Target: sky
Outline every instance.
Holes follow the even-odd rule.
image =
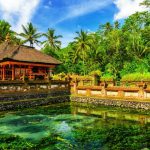
[[[143,6],[138,6],[143,0],[0,0],[0,19],[3,19],[7,21],[12,25],[12,29],[19,33],[22,31],[22,25],[26,25],[28,22],[32,22],[35,27],[42,33],[46,32],[48,28],[54,28],[57,35],[61,35],[64,37],[61,39],[62,43],[62,47],[66,47],[68,43],[72,41],[76,35],[75,31],[78,31],[82,29],[86,31],[93,32],[97,30],[100,24],[103,24],[109,21],[112,23],[117,20],[121,22],[126,18],[137,11],[141,12],[147,9]]]

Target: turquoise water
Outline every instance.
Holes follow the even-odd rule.
[[[113,149],[111,150],[122,149],[128,150],[137,149],[146,149],[150,148],[150,115],[149,111],[137,111],[129,109],[107,107],[83,104],[71,103],[65,103],[61,104],[56,104],[29,109],[27,109],[9,112],[0,112],[0,149],[22,149],[23,145],[27,149],[48,149],[52,150],[57,149],[64,149],[68,150],[72,149],[79,150],[77,149],[85,150],[83,149],[90,150],[106,150]]]

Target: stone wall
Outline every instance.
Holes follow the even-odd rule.
[[[30,107],[43,105],[47,105],[51,103],[57,103],[66,102],[70,101],[70,94],[69,90],[64,90],[60,89],[62,90],[51,90],[47,92],[46,91],[34,92],[15,93],[11,94],[6,94],[0,95],[0,111],[9,110],[14,110],[24,108]]]
[[[87,103],[91,103],[104,105],[135,108],[150,109],[150,87],[146,86],[144,85],[146,84],[139,84],[138,86],[134,87],[114,86],[110,87],[105,84],[98,86],[78,86],[75,84],[72,85],[72,90],[70,90],[70,85],[68,81],[62,81],[58,80],[60,81],[39,82],[41,81],[24,82],[20,81],[8,82],[10,81],[4,82],[0,82],[0,111],[3,110],[20,109],[24,107],[30,107],[42,105],[46,105],[52,103],[66,102],[70,101],[70,91],[74,95],[71,100],[74,101]],[[131,100],[129,99],[132,98]],[[143,101],[145,100],[146,102]]]
[[[122,99],[128,98],[145,99],[149,99],[150,101],[150,88],[147,84],[142,82],[143,83],[138,83],[133,86],[122,86],[124,85],[118,86],[109,86],[105,83],[102,84],[98,86],[80,86],[76,83],[72,84],[71,89],[72,89],[71,92],[72,94],[77,95],[90,96],[105,97],[124,98]]]
[[[22,92],[34,90],[38,91],[39,90],[55,89],[56,88],[70,88],[69,86],[69,82],[67,81],[59,81],[52,80],[48,81],[0,81],[0,93],[15,92],[17,91]]]
[[[71,99],[72,102],[84,103],[88,103],[100,105],[111,106],[124,107],[137,109],[141,109],[150,110],[150,102],[139,101],[125,100],[109,99],[110,98],[106,99],[102,99],[97,97],[89,97],[81,96],[83,97],[79,96],[72,96]]]

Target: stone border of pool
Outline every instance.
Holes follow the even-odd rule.
[[[37,106],[46,105],[53,103],[71,102],[86,103],[90,103],[99,105],[112,106],[130,108],[139,109],[150,110],[150,101],[148,100],[144,100],[126,99],[122,99],[103,97],[97,97],[87,96],[71,95],[69,89],[65,88],[64,89],[60,88],[61,89],[55,89],[44,91],[46,90],[40,91],[21,92],[2,94],[0,96],[0,111],[10,110],[14,110],[19,109],[33,107]]]
[[[56,103],[69,102],[70,100],[70,94],[69,90],[51,90],[53,91],[45,92],[39,92],[25,93],[27,92],[22,93],[10,94],[6,94],[0,95],[0,111],[11,110],[21,109],[24,108],[28,108],[36,106],[47,105],[52,103]]]
[[[150,102],[146,101],[139,101],[124,99],[125,100],[121,99],[112,99],[106,98],[94,97],[78,96],[71,96],[71,100],[72,102],[87,103],[101,105],[109,106],[122,107],[128,108],[141,109],[150,110]]]

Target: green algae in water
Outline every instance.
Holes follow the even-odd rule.
[[[74,103],[71,104],[67,103],[62,104],[56,104],[44,107],[40,107],[13,112],[1,112],[0,123],[0,149],[50,149],[55,150],[59,149],[66,150],[79,150],[77,149],[85,150],[101,150],[138,150],[146,148],[150,148],[150,115],[142,112],[142,114],[133,112],[129,109],[121,111],[120,108],[118,112],[116,108],[98,106],[92,105],[81,105]]]

